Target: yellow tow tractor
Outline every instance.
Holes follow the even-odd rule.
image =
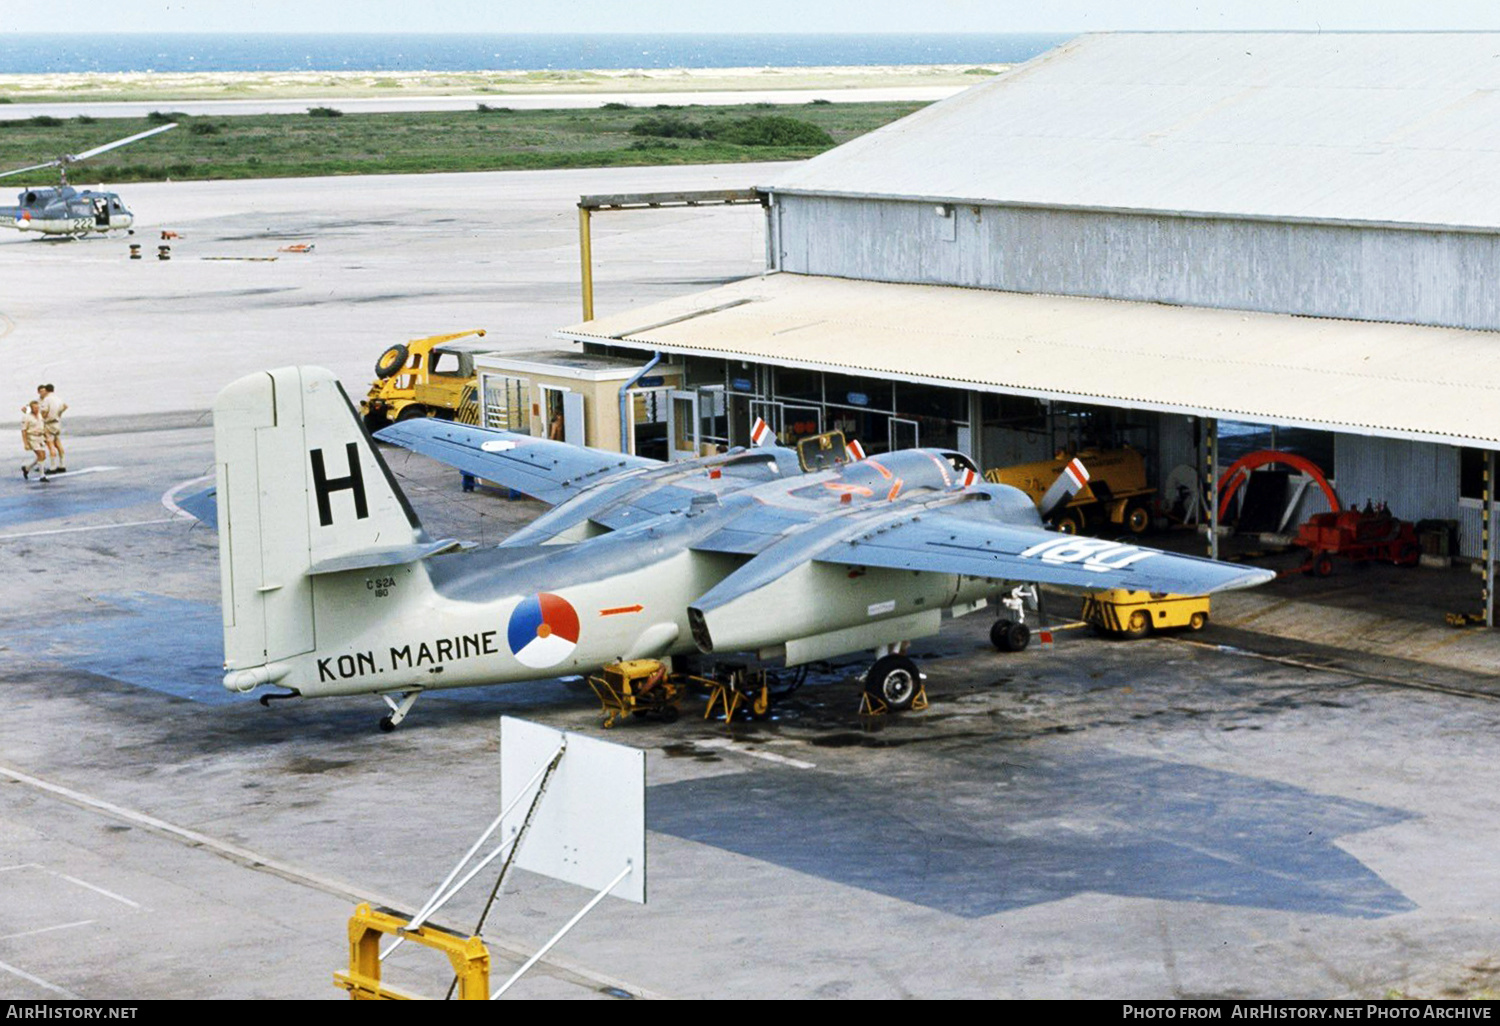
[[[1082,617],[1099,634],[1132,639],[1143,637],[1154,630],[1185,627],[1196,632],[1208,623],[1210,611],[1210,597],[1116,589],[1093,592],[1084,598]]]
[[[376,377],[359,409],[366,426],[372,433],[395,422],[417,417],[432,416],[469,423],[478,423],[477,384],[474,355],[489,351],[494,347],[472,343],[459,343],[462,338],[486,336],[484,328],[422,338],[391,346],[380,355],[375,366]]]

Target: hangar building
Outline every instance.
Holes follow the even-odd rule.
[[[1239,447],[1299,451],[1325,468],[1345,502],[1386,501],[1401,518],[1457,520],[1460,552],[1480,556],[1488,504],[1484,473],[1500,443],[1500,86],[1500,36],[1493,34],[1118,33],[1083,36],[980,85],[757,184],[767,209],[769,272],[762,277],[576,324],[557,335],[620,355],[658,352],[687,368],[674,427],[700,446],[735,444],[758,411],[784,436],[842,427],[872,452],[915,444],[957,446],[986,467],[1046,457],[1063,446],[1130,444],[1148,453],[1149,473],[1161,484],[1183,467],[1199,467],[1217,437],[1219,466]]]

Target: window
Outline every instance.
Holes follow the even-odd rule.
[[[484,427],[525,432],[529,431],[529,382],[525,379],[487,373],[484,377]]]
[[[1484,477],[1487,461],[1488,451],[1474,448],[1460,448],[1459,498],[1483,502],[1484,498]]]

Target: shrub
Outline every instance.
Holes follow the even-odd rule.
[[[834,141],[826,131],[814,125],[785,116],[754,116],[713,125],[708,136],[716,141],[746,146],[831,146]]]
[[[708,131],[703,125],[679,116],[670,114],[657,116],[647,116],[628,128],[631,135],[673,138],[701,139],[707,137]]]
[[[832,101],[825,98],[816,98],[808,102],[811,105],[831,105]]]
[[[508,107],[499,107],[493,106],[483,103],[479,103],[475,106],[478,113],[513,113],[513,109]]]
[[[315,106],[308,109],[309,116],[314,117],[331,118],[343,116],[343,112],[335,108],[324,106]]]
[[[199,135],[211,135],[218,134],[220,130],[220,126],[204,121],[194,121],[189,126],[189,130],[192,134]]]
[[[180,121],[186,119],[187,115],[181,112],[172,112],[152,111],[146,115],[145,120],[149,123],[155,125],[165,124]]]
[[[27,123],[33,126],[42,127],[53,127],[63,125],[62,119],[49,115],[37,115],[28,119]]]
[[[97,118],[87,115],[77,115],[74,120],[81,124],[94,124],[97,122]]]
[[[622,102],[612,101],[602,104],[601,109],[605,110],[618,111],[635,109],[630,105]]]

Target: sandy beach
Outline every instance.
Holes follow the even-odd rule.
[[[590,92],[633,93],[892,88],[971,85],[1009,67],[1005,64],[842,67],[453,72],[280,72],[0,74],[0,102],[133,101],[479,95],[516,96]]]

